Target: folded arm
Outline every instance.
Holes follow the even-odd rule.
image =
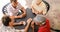
[[[23,6],[21,9],[23,13],[20,15],[14,17],[16,18],[22,18],[26,16],[26,11]]]

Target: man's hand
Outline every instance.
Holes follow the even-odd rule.
[[[28,24],[30,24],[32,20],[30,17],[27,21]]]
[[[29,27],[32,20],[30,17],[27,21],[27,26],[25,28],[25,32],[28,32]]]
[[[20,21],[19,24],[26,25],[25,21]]]
[[[24,21],[20,21],[19,24],[23,24]]]
[[[38,14],[43,14],[43,11],[39,11]]]
[[[34,32],[34,22],[33,20],[31,24],[32,30],[32,32]]]
[[[22,15],[18,15],[20,16],[15,16],[15,18],[22,18]]]
[[[40,13],[39,12],[39,10],[38,12],[35,8],[34,10],[34,7],[32,7],[32,12],[36,14]]]

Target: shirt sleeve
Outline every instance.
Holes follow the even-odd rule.
[[[19,3],[18,2],[18,8],[20,9],[24,7]]]
[[[12,10],[13,10],[10,4],[9,6],[8,4],[7,9],[7,13],[8,11],[7,15],[10,16],[12,16],[13,15]]]

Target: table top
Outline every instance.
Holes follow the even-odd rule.
[[[15,22],[25,21],[26,23],[27,19],[32,18],[33,19],[36,15],[32,13],[32,10],[28,8],[27,7],[26,12],[27,14],[25,18],[17,19],[15,19]],[[24,29],[26,27],[24,26],[15,26],[16,29]],[[29,32],[31,32],[31,26],[29,29]]]

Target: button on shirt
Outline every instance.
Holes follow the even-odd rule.
[[[11,2],[7,7],[7,13],[8,11],[7,15],[12,16],[16,16],[19,11],[20,10],[21,12],[20,8],[21,10],[22,6],[19,2],[16,8],[14,8],[11,4]]]
[[[2,26],[0,30],[0,32],[24,32],[24,29],[20,30],[18,30],[14,28],[3,26]]]

